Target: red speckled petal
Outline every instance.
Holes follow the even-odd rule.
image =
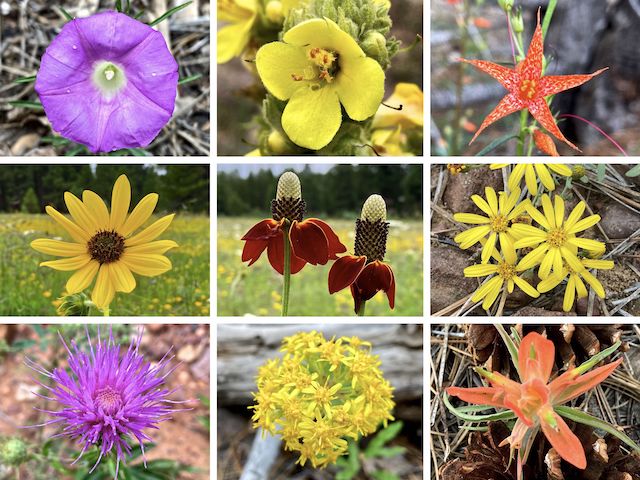
[[[532,102],[528,106],[528,110],[537,121],[550,133],[560,140],[566,143],[571,147],[578,151],[581,150],[568,140],[567,140],[559,129],[551,112],[544,98],[540,97],[540,98]]]
[[[537,25],[531,42],[525,58],[517,67],[516,69],[520,74],[522,78],[533,79],[538,79],[542,76],[543,60],[544,53],[542,29],[540,23],[540,9],[538,9]]]
[[[536,145],[539,150],[551,156],[560,156],[555,145],[552,138],[547,135],[540,130],[536,129],[534,132],[533,137]]]
[[[494,109],[485,119],[476,133],[470,143],[471,144],[486,127],[498,120],[510,114],[520,110],[526,107],[525,103],[516,95],[512,94],[507,94]]]
[[[508,90],[512,91],[517,86],[519,77],[515,70],[508,68],[492,62],[480,60],[469,60],[461,58],[460,61],[468,63],[491,76],[497,80]]]
[[[541,79],[538,89],[538,95],[544,97],[557,94],[558,93],[582,85],[594,77],[609,69],[607,67],[590,74],[574,75],[570,75],[546,76]]]

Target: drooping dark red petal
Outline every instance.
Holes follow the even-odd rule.
[[[342,257],[341,257],[333,263],[329,272],[328,281],[329,293],[332,294],[345,288],[350,285],[352,285],[361,273],[366,263],[366,256],[357,256],[347,255]]]
[[[314,223],[306,221],[299,222],[295,221],[291,223],[290,234],[291,246],[295,255],[300,258],[313,265],[326,264],[329,258],[329,252],[328,241],[322,229]]]
[[[247,240],[244,246],[242,254],[242,263],[250,260],[249,267],[258,260],[262,253],[268,246],[268,240]]]
[[[268,243],[267,251],[269,262],[276,271],[282,275],[284,274],[284,232],[280,232],[279,236],[271,238]],[[293,274],[297,273],[303,268],[306,263],[306,261],[295,256],[290,246],[290,273]]]
[[[395,302],[395,292],[396,288],[395,277],[392,268],[388,264],[383,264],[389,271],[391,278],[391,282],[388,289],[386,290],[386,294],[388,299],[390,308],[394,310]]]
[[[357,315],[361,307],[363,299],[362,298],[359,291],[358,290],[355,286],[355,284],[351,284],[350,287],[351,293],[354,300],[354,310]]]
[[[334,260],[338,259],[337,254],[339,253],[343,253],[347,251],[347,249],[345,245],[341,243],[339,238],[335,232],[331,228],[328,224],[321,220],[316,218],[309,218],[305,221],[313,223],[322,229],[328,241],[329,259]]]
[[[242,240],[268,240],[279,235],[281,228],[282,223],[272,219],[266,219],[261,221],[252,227],[242,238]]]
[[[355,286],[362,299],[366,301],[371,299],[378,291],[383,291],[386,293],[390,289],[393,278],[393,275],[390,270],[383,262],[375,261],[366,265],[354,283]]]

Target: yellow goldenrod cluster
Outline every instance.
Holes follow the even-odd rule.
[[[263,431],[281,436],[287,450],[296,451],[300,454],[298,462],[303,465],[309,460],[314,468],[321,468],[335,462],[339,457],[347,452],[347,437],[354,439],[375,432],[379,425],[393,419],[391,412],[394,406],[392,395],[393,388],[383,376],[378,355],[371,355],[371,344],[356,337],[326,340],[320,332],[300,332],[283,340],[281,350],[284,354],[283,358],[270,360],[260,367],[257,382],[258,392],[253,394],[256,404],[250,407],[253,411],[254,428],[262,427]]]
[[[471,200],[486,216],[470,213],[456,213],[453,218],[459,222],[477,225],[458,234],[454,239],[464,250],[478,243],[482,243],[481,263],[465,268],[464,273],[466,277],[480,277],[491,276],[473,293],[472,302],[483,300],[483,309],[488,310],[505,287],[507,293],[512,293],[516,285],[529,296],[536,298],[542,293],[552,290],[568,277],[562,310],[570,311],[576,297],[585,298],[588,293],[584,282],[588,283],[597,295],[604,299],[605,293],[603,286],[588,269],[613,269],[613,261],[597,259],[605,253],[605,243],[576,235],[599,223],[601,217],[595,214],[581,219],[586,207],[585,202],[580,201],[565,219],[565,200],[559,195],[555,194],[553,199],[547,194],[538,195],[538,177],[542,186],[550,191],[555,190],[555,182],[549,170],[563,176],[572,176],[572,170],[565,165],[519,164],[514,167],[508,179],[508,191],[496,193],[493,188],[485,187],[485,198],[473,194]],[[535,289],[522,275],[525,271],[536,268],[540,281]],[[534,198],[522,195],[519,186],[523,176],[529,192]],[[491,168],[503,168],[505,164],[493,164]]]

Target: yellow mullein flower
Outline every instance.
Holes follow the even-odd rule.
[[[507,248],[513,249],[515,241],[518,237],[514,234],[512,221],[519,217],[529,203],[527,199],[519,204],[520,189],[516,188],[508,195],[504,192],[499,192],[499,199],[492,187],[485,187],[486,201],[478,195],[472,195],[471,199],[487,216],[469,213],[454,213],[454,219],[459,222],[471,224],[479,224],[480,226],[471,228],[457,235],[453,240],[460,244],[460,249],[467,249],[489,236],[483,247],[481,257],[483,263],[487,263],[494,250],[497,238],[503,251]]]
[[[39,265],[63,271],[75,271],[65,285],[69,295],[81,292],[90,286],[97,275],[92,294],[92,302],[107,314],[109,305],[117,292],[130,293],[137,285],[133,274],[152,277],[164,273],[172,268],[171,261],[163,254],[178,246],[174,241],[168,240],[153,241],[168,228],[175,214],[164,216],[134,236],[134,232],[150,218],[158,202],[158,195],[154,193],[146,195],[130,213],[131,188],[127,175],[121,175],[114,184],[110,213],[102,199],[92,191],[84,190],[82,200],[69,192],[65,192],[64,199],[72,219],[72,221],[49,205],[45,211],[70,234],[75,243],[46,239],[33,240],[31,247],[42,253],[66,258],[59,260],[43,262]]]
[[[573,173],[571,169],[567,166],[562,164],[544,164],[540,163],[534,164],[528,164],[524,163],[514,165],[508,180],[508,187],[510,191],[519,186],[523,176],[525,177],[525,182],[529,191],[533,195],[537,195],[538,191],[538,187],[537,178],[539,178],[543,186],[549,191],[553,191],[556,185],[552,176],[549,170],[559,175],[567,177],[571,177]],[[510,164],[491,164],[490,169],[499,169],[507,166]]]
[[[225,63],[229,61],[233,58],[241,55],[249,43],[251,31],[257,17],[258,2],[255,0],[217,0],[218,21],[231,23],[223,27],[217,32],[217,63]]]
[[[371,139],[376,153],[380,156],[414,156],[413,153],[405,151],[407,140],[406,136],[402,131],[402,127],[399,126],[395,129],[377,129],[372,132]]]
[[[523,292],[532,297],[536,298],[541,294],[525,280],[517,274],[525,270],[522,260],[518,263],[516,253],[513,247],[502,248],[502,257],[498,255],[493,255],[498,264],[477,264],[464,269],[464,277],[482,277],[495,274],[495,276],[487,281],[476,290],[472,296],[473,303],[483,300],[482,308],[488,310],[495,301],[502,290],[506,287],[507,293],[512,293],[516,284]]]
[[[582,271],[577,272],[567,266],[565,261],[562,275],[558,276],[550,276],[538,284],[538,291],[542,293],[548,292],[558,285],[569,275],[569,278],[565,290],[563,302],[563,310],[566,312],[570,311],[576,298],[585,298],[588,294],[586,287],[583,281],[586,281],[600,298],[605,298],[605,293],[604,288],[598,279],[586,269],[612,269],[614,266],[614,262],[609,260],[599,260],[582,258],[580,261],[584,268]]]
[[[259,49],[256,56],[256,65],[260,78],[269,92],[280,100],[288,101],[282,115],[282,127],[292,142],[305,148],[318,150],[326,146],[334,137],[342,122],[342,104],[348,117],[356,121],[364,121],[375,114],[383,98],[385,76],[381,66],[374,59],[367,57],[354,38],[328,18],[317,18],[302,22],[286,32],[281,41],[268,43]]]
[[[581,248],[587,251],[601,253],[605,247],[603,243],[595,240],[576,237],[576,234],[598,223],[601,217],[597,215],[592,215],[580,220],[586,206],[584,202],[579,202],[565,221],[565,207],[563,199],[557,194],[554,199],[555,208],[548,195],[544,194],[541,199],[544,214],[530,204],[526,208],[530,216],[540,225],[542,229],[521,223],[515,224],[511,227],[521,238],[514,243],[516,248],[532,247],[538,245],[535,249],[525,256],[522,261],[528,269],[540,263],[538,274],[541,279],[545,280],[553,269],[554,276],[561,276],[563,272],[563,260],[567,263],[568,267],[577,272],[582,272],[584,267],[576,255],[577,248]]]
[[[396,84],[393,94],[385,100],[385,104],[397,107],[402,106],[401,110],[390,108],[384,105],[380,105],[372,123],[372,128],[376,129],[383,128],[400,126],[406,129],[419,127],[422,128],[424,123],[424,94],[418,85],[411,83],[401,83]]]

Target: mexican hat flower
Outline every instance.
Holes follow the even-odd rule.
[[[477,289],[472,296],[472,302],[478,302],[483,300],[482,308],[488,311],[504,288],[506,288],[507,293],[512,293],[516,284],[525,294],[536,299],[541,294],[524,279],[518,274],[526,269],[523,266],[522,261],[518,262],[517,256],[513,246],[504,246],[502,249],[502,255],[494,253],[493,255],[498,263],[489,263],[473,265],[464,269],[464,277],[481,277],[494,275]]]
[[[102,459],[110,455],[116,455],[116,466],[114,479],[118,478],[120,462],[126,463],[127,456],[131,454],[130,440],[140,445],[144,456],[144,441],[152,441],[146,432],[150,429],[157,429],[159,423],[168,420],[173,413],[181,410],[175,409],[175,404],[184,402],[168,399],[176,391],[166,388],[165,379],[177,366],[167,369],[174,356],[168,352],[158,363],[147,362],[139,351],[142,329],[124,353],[110,332],[108,340],[101,340],[98,329],[98,343],[94,345],[87,330],[89,352],[81,351],[75,341],[71,341],[71,350],[60,334],[61,340],[68,354],[68,370],[61,366],[50,371],[26,357],[25,363],[36,372],[48,378],[52,386],[36,381],[39,386],[46,390],[46,394],[37,396],[49,401],[51,410],[40,410],[54,418],[36,427],[55,425],[62,429],[53,437],[66,437],[77,442],[82,448],[80,455],[73,463],[77,462],[86,452],[95,447],[100,451],[97,461],[89,473],[93,472]]]
[[[483,130],[496,121],[508,115],[526,108],[545,130],[574,149],[579,150],[574,144],[567,140],[558,127],[552,114],[546,99],[550,96],[581,85],[608,69],[604,68],[591,74],[575,75],[543,75],[543,63],[544,59],[543,36],[540,20],[540,11],[538,11],[537,25],[532,40],[525,58],[512,69],[488,61],[459,59],[494,77],[508,92],[495,108],[485,119],[473,137],[470,143],[474,141]]]
[[[257,13],[258,5],[256,0],[217,0],[218,21],[230,23],[217,31],[217,63],[225,63],[229,61],[233,58],[241,55],[249,43],[251,32],[257,17]]]
[[[558,413],[563,411],[558,407],[592,389],[607,378],[621,363],[622,358],[586,373],[596,362],[588,361],[578,367],[571,369],[549,382],[555,360],[555,348],[552,342],[534,331],[524,337],[519,346],[516,366],[519,373],[520,383],[506,377],[497,372],[490,372],[478,367],[477,372],[488,380],[491,386],[468,388],[451,387],[446,390],[449,395],[455,396],[466,402],[511,410],[518,417],[510,436],[501,445],[510,444],[512,451],[528,452],[539,428],[561,458],[580,469],[586,469],[586,456],[581,442]],[[618,343],[612,351],[618,348]]]
[[[93,153],[148,146],[170,119],[174,110],[178,78],[178,66],[161,34],[147,25],[121,13],[111,11],[73,20],[65,25],[43,55],[36,80],[35,87],[53,129],[64,137],[87,146]]]
[[[375,114],[383,98],[385,75],[380,65],[371,58],[367,57],[356,41],[329,18],[318,18],[302,22],[286,32],[281,42],[270,42],[257,51],[256,64],[259,75],[267,90],[279,100],[288,101],[282,115],[282,127],[292,142],[307,149],[318,150],[329,144],[342,124],[342,104],[349,118],[356,121],[363,121]]]
[[[75,271],[65,284],[68,295],[78,293],[89,287],[96,278],[92,293],[92,302],[107,314],[116,292],[130,293],[136,288],[136,280],[133,273],[153,278],[172,269],[171,261],[163,254],[178,246],[173,240],[156,240],[171,224],[174,214],[164,216],[139,232],[134,234],[151,216],[158,201],[158,195],[154,193],[147,194],[130,213],[131,189],[127,175],[120,175],[113,188],[110,213],[102,199],[92,191],[84,190],[81,200],[70,192],[65,192],[64,198],[71,220],[49,205],[45,211],[68,232],[74,242],[68,242],[52,239],[36,239],[30,245],[39,252],[65,258],[58,260],[43,262],[39,265],[62,271]]]
[[[584,282],[586,281],[600,298],[605,298],[605,290],[601,283],[588,269],[612,269],[615,262],[608,260],[581,258],[579,260],[585,268],[581,271],[573,271],[564,261],[564,267],[561,275],[553,275],[540,282],[537,287],[538,291],[542,293],[550,291],[562,282],[565,278],[569,277],[567,283],[563,300],[563,310],[566,312],[570,311],[576,298],[586,298],[588,294],[586,286]]]
[[[364,303],[372,298],[379,291],[385,292],[391,309],[395,307],[395,293],[396,287],[394,273],[390,265],[384,262],[389,225],[386,219],[386,205],[384,199],[379,195],[371,195],[364,203],[360,218],[356,220],[356,228],[354,250],[354,255],[346,255],[339,258],[331,267],[328,279],[328,286],[330,295],[345,288],[350,287],[354,303],[354,309],[357,314],[364,314]]]
[[[249,261],[249,266],[253,265],[266,249],[269,262],[278,273],[284,274],[285,257],[284,236],[288,236],[290,263],[290,274],[296,274],[308,263],[314,265],[324,265],[330,260],[338,259],[337,254],[346,251],[346,247],[341,243],[338,237],[328,224],[317,218],[309,218],[303,221],[306,205],[302,198],[300,182],[296,174],[292,172],[285,172],[278,181],[276,199],[272,200],[272,219],[265,219],[253,226],[242,238],[245,243],[242,254],[242,262]]]
[[[567,166],[562,164],[547,164],[537,163],[535,164],[522,163],[514,165],[508,180],[508,188],[512,191],[519,186],[524,175],[526,185],[529,191],[533,195],[537,195],[538,191],[538,179],[547,190],[551,191],[555,190],[556,184],[552,175],[553,173],[565,177],[571,177],[573,173],[571,169]],[[506,167],[510,164],[490,164],[492,170]]]
[[[525,256],[521,262],[527,269],[539,264],[538,275],[543,280],[550,276],[552,270],[554,276],[561,276],[563,272],[563,261],[571,269],[576,272],[583,272],[585,267],[576,254],[578,248],[593,252],[602,252],[606,249],[603,243],[592,239],[577,237],[576,234],[585,230],[598,223],[601,217],[597,215],[593,215],[580,219],[587,205],[582,201],[577,204],[565,220],[565,202],[559,195],[555,195],[553,205],[548,194],[544,194],[541,198],[544,214],[530,204],[526,207],[527,212],[543,229],[520,223],[511,226],[521,237],[515,244],[515,248],[537,247]]]
[[[459,222],[480,225],[464,231],[454,237],[454,241],[460,244],[460,248],[464,250],[469,248],[482,240],[487,239],[483,247],[481,257],[483,263],[488,262],[494,250],[497,240],[503,249],[508,247],[512,249],[517,238],[513,228],[514,222],[524,211],[529,201],[518,202],[520,195],[520,188],[512,189],[510,193],[500,192],[497,196],[494,189],[486,186],[485,191],[486,200],[478,195],[472,195],[471,199],[478,208],[488,216],[469,213],[454,213],[454,219]]]

